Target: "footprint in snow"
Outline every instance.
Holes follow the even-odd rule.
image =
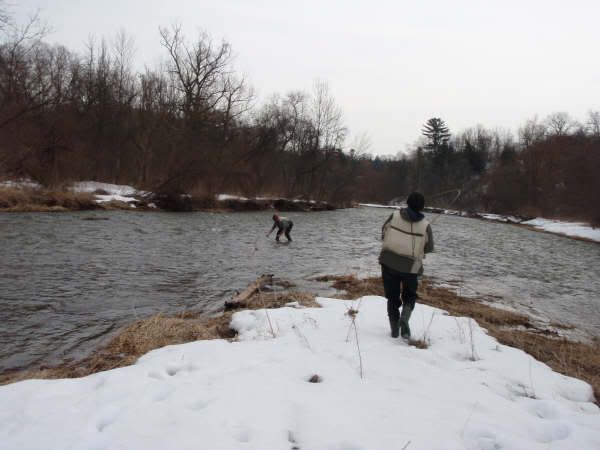
[[[150,378],[158,380],[164,380],[164,376],[160,373],[156,371],[151,371],[149,372],[148,372],[147,376]]]
[[[119,408],[113,406],[105,409],[100,412],[97,417],[96,424],[95,423],[96,428],[99,432],[103,432],[105,429],[116,421],[121,411]]]
[[[190,403],[186,405],[188,409],[189,409],[193,411],[197,411],[201,410],[205,408],[209,405],[210,401],[211,400],[205,399],[201,399]]]
[[[165,386],[160,388],[154,392],[153,393],[151,397],[152,401],[156,402],[160,402],[165,400],[170,397],[174,390],[175,389],[169,386]]]

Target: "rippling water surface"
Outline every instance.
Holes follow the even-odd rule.
[[[381,224],[390,213],[387,209],[361,208],[330,212],[285,214],[295,222],[292,244],[278,244],[264,236],[272,224],[270,212],[221,214],[203,213],[96,212],[50,214],[40,213],[0,214],[0,342],[0,370],[32,364],[50,364],[69,357],[80,357],[106,338],[111,331],[133,320],[158,312],[172,312],[184,309],[218,310],[224,300],[243,288],[260,273],[271,273],[291,280],[301,288],[323,293],[327,287],[310,279],[320,274],[343,273],[378,274],[377,258]],[[462,294],[485,295],[494,301],[523,309],[542,318],[570,323],[588,332],[597,334],[600,327],[600,246],[508,225],[441,215],[433,225],[437,252],[426,258],[426,273],[460,288]]]

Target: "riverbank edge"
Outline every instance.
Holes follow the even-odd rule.
[[[470,317],[502,344],[520,349],[562,374],[584,380],[592,386],[597,405],[600,398],[600,358],[597,339],[590,344],[568,340],[560,335],[557,329],[566,328],[559,324],[551,324],[552,328],[544,328],[534,325],[526,315],[493,307],[475,299],[463,297],[450,289],[434,285],[429,279],[425,278],[419,288],[419,302],[442,309],[452,316]],[[198,340],[219,339],[236,340],[236,332],[230,328],[231,317],[236,310],[226,310],[216,316],[207,318],[196,312],[187,312],[171,315],[157,314],[124,326],[111,340],[88,357],[78,361],[66,361],[59,365],[34,369],[22,368],[0,373],[0,385],[31,379],[77,378],[103,371],[134,364],[138,358],[154,349]],[[316,278],[316,281],[327,282],[340,293],[333,297],[343,300],[354,299],[367,295],[384,296],[382,284],[379,277],[359,278],[353,275],[329,275]],[[285,306],[318,307],[314,294],[289,290],[278,292],[258,292],[244,303],[244,309],[262,309],[279,308]],[[417,337],[411,341],[411,345],[423,349],[427,348],[427,342]]]
[[[107,210],[183,212],[211,212],[215,213],[264,211],[301,212],[331,211],[353,205],[341,204],[337,205],[322,201],[291,199],[280,197],[251,199],[247,198],[228,196],[222,199],[217,196],[194,196],[186,194],[156,194],[148,193],[132,196],[125,201],[116,199],[105,201],[99,201],[98,196],[110,197],[109,193],[101,190],[90,192],[78,192],[67,190],[57,190],[38,188],[8,187],[0,187],[0,212],[14,213],[25,212],[70,212]]]
[[[122,196],[117,195],[115,199],[105,200],[115,196],[101,190],[86,192],[68,190],[54,190],[16,185],[15,187],[0,187],[0,213],[46,212],[44,213],[120,210],[126,211],[181,212],[203,212],[216,213],[269,211],[292,212],[315,212],[357,207],[369,207],[397,209],[397,206],[348,202],[339,204],[332,204],[328,202],[278,197],[268,198],[248,198],[229,195],[207,196],[196,197],[186,194],[159,195],[145,192],[141,195],[135,195],[124,201]],[[513,225],[531,230],[569,238],[580,241],[599,244],[600,240],[591,239],[586,237],[549,230],[525,223],[529,218],[512,215],[501,216],[497,214],[450,210],[436,207],[426,207],[424,212],[464,217]],[[113,185],[116,187],[135,188]],[[95,220],[94,216],[88,220]],[[103,201],[97,198],[104,197]]]
[[[523,217],[516,215],[500,215],[492,213],[483,213],[467,211],[451,210],[435,207],[425,207],[424,212],[429,213],[462,217],[517,226],[523,228],[536,232],[540,232],[563,237],[579,241],[600,244],[600,241],[576,235],[547,230],[527,223],[522,223],[534,219],[530,217]],[[356,206],[363,207],[394,209],[399,209],[400,206],[368,204],[360,203]]]

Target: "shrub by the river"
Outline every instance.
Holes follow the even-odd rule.
[[[25,211],[48,212],[75,210],[82,210],[103,209],[95,201],[94,195],[90,193],[74,192],[65,190],[32,189],[10,188],[0,188],[0,211]]]

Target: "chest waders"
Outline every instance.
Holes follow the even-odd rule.
[[[396,210],[384,235],[383,250],[397,256],[400,260],[405,261],[406,269],[402,271],[406,276],[402,277],[403,291],[407,289],[415,292],[411,295],[416,296],[417,275],[422,269],[422,263],[426,241],[428,221],[424,220],[413,222],[403,219],[400,212]],[[403,295],[401,313],[398,321],[397,311],[393,316],[388,312],[392,337],[396,337],[400,334],[404,339],[409,339],[411,334],[409,324],[410,318],[415,305],[416,298],[409,298]]]

